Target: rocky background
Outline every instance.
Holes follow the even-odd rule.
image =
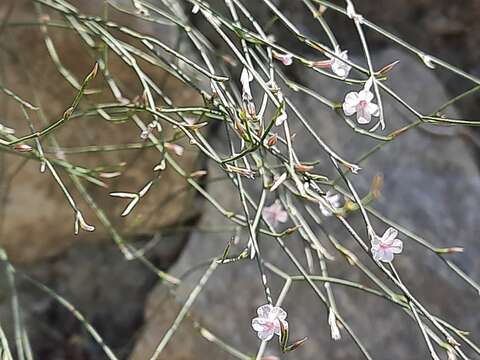
[[[175,294],[150,271],[136,261],[126,262],[108,238],[87,242],[65,235],[70,222],[58,231],[58,239],[67,239],[58,247],[58,240],[47,237],[52,227],[24,229],[20,222],[7,236],[2,232],[2,243],[10,244],[9,253],[17,253],[21,270],[51,287],[74,304],[101,334],[120,358],[134,360],[148,359],[161,337],[169,327],[196,282],[206,268],[202,266],[187,275]],[[365,163],[363,174],[356,185],[366,191],[374,175],[381,173],[384,177],[384,194],[376,206],[384,214],[430,240],[437,246],[464,246],[468,251],[450,258],[475,279],[480,278],[480,269],[476,259],[480,251],[478,214],[480,189],[477,132],[462,128],[448,129],[440,133],[419,128],[388,145]],[[263,298],[255,266],[242,263],[225,266],[217,270],[195,303],[191,314],[181,326],[161,359],[171,360],[206,359],[230,359],[229,355],[202,337],[194,325],[198,321],[246,353],[254,355],[259,344],[250,327],[250,319]],[[480,75],[479,24],[480,4],[476,1],[387,0],[381,1],[358,1],[357,8],[363,15],[422,49],[461,67],[475,75]],[[173,215],[166,224],[171,227],[177,225],[184,229],[195,227],[195,231],[161,231],[153,241],[154,246],[147,253],[151,263],[180,277],[193,266],[222,253],[231,233],[211,233],[207,229],[232,226],[213,209],[191,196],[180,201],[172,202],[165,214],[183,214],[194,203],[203,210],[183,216]],[[355,291],[335,287],[339,310],[362,337],[375,359],[426,359],[428,355],[417,327],[405,314],[379,300]],[[445,269],[443,262],[411,242],[405,240],[405,256],[400,257],[398,265],[406,283],[436,314],[440,314],[462,329],[479,335],[478,295]],[[56,302],[25,280],[19,280],[19,296],[34,352],[39,359],[101,359],[105,356],[77,320]],[[416,59],[393,47],[383,38],[369,32],[368,37],[378,66],[400,59],[390,83],[410,104],[427,113],[469,85],[441,71],[430,71]],[[343,330],[340,342],[331,341],[326,313],[305,284],[297,284],[291,289],[284,306],[288,310],[293,338],[309,336],[307,344],[285,359],[361,359],[360,355]],[[306,114],[313,118],[316,131],[347,158],[355,158],[371,145],[371,141],[352,132],[337,121],[318,103],[297,96],[296,100]],[[346,90],[317,76],[314,81],[304,69],[292,67],[289,74],[331,99],[341,99]],[[327,12],[326,17],[334,29],[343,48],[349,49],[352,56],[361,55],[355,32],[344,18]],[[317,26],[302,9],[301,2],[282,0],[278,4],[305,33],[315,34]],[[237,210],[238,202],[228,182],[218,182],[206,187],[208,191],[220,197],[226,207]],[[479,119],[479,97],[473,95],[448,114]],[[407,124],[406,113],[396,105],[386,103],[386,117],[394,128]],[[9,293],[3,290],[0,294],[0,320],[3,326],[12,331]],[[348,265],[340,261],[330,275],[364,282]],[[287,261],[274,243],[263,244],[265,256],[273,262]],[[298,141],[295,146],[304,158],[314,158],[311,143]],[[185,166],[193,169],[209,166],[210,176],[215,178],[215,168],[210,164],[205,165],[193,155]],[[154,230],[164,224],[152,224],[151,232],[139,234],[138,247],[151,243]],[[212,132],[210,139],[220,148],[223,142],[221,132]],[[282,284],[282,279],[271,277],[272,288],[277,296]],[[35,187],[47,189],[45,197],[51,198],[53,184],[40,183]],[[353,242],[338,229],[338,236],[354,249]],[[297,123],[292,125],[299,139],[303,131]],[[6,277],[0,279],[1,289],[9,289]],[[16,185],[25,198],[32,191]],[[174,39],[176,34],[165,34],[161,27],[154,30]],[[279,355],[276,347],[272,346],[266,353]],[[38,213],[41,205],[30,206],[32,213]],[[302,246],[291,244],[296,252],[301,254]],[[26,248],[31,252],[26,260],[22,256]],[[3,182],[0,195],[7,193]],[[176,181],[170,178],[165,189]],[[28,243],[16,240],[21,235]],[[28,168],[22,177],[28,180]],[[333,221],[327,226],[337,229]],[[9,158],[2,161],[10,166]]]

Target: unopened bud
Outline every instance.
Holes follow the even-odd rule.
[[[164,147],[169,150],[173,151],[177,156],[182,156],[184,152],[184,148],[180,145],[166,142],[165,144],[164,142]]]
[[[316,68],[330,68],[333,62],[333,60],[329,59],[329,60],[317,61],[313,61],[309,64],[313,67]]]
[[[447,254],[460,253],[464,252],[464,248],[460,247],[450,247],[446,248],[440,248],[436,250],[437,253],[442,254]]]
[[[69,107],[64,113],[63,115],[63,119],[65,119],[65,120],[70,118],[74,110],[73,107]]]
[[[202,177],[206,175],[207,175],[208,172],[205,170],[198,170],[196,171],[191,173],[190,176],[192,178],[197,178]]]
[[[301,346],[306,342],[308,338],[306,337],[304,338],[299,340],[294,342],[294,343],[286,347],[283,351],[286,352],[290,352],[295,350]]]
[[[32,147],[26,144],[17,144],[14,146],[14,150],[18,152],[31,152],[33,150]]]
[[[235,166],[227,165],[227,170],[231,172],[233,172],[245,177],[253,179],[255,174],[254,171],[244,168],[237,167]]]
[[[314,166],[310,165],[302,164],[295,164],[294,167],[297,172],[301,173],[305,173],[313,170]]]
[[[376,199],[380,198],[381,194],[381,190],[383,185],[383,177],[380,175],[375,175],[372,181],[371,188],[371,192],[372,196]]]
[[[276,145],[278,140],[278,135],[276,133],[272,134],[268,139],[267,142],[267,146],[271,147]]]
[[[377,72],[378,75],[383,76],[389,73],[400,61],[398,60],[386,65],[381,69]]]
[[[99,173],[99,176],[103,178],[112,178],[120,176],[122,173],[118,171],[116,172],[103,172]]]
[[[96,77],[98,70],[98,63],[95,63],[95,64],[90,74],[89,75],[89,79],[91,79],[95,77]]]

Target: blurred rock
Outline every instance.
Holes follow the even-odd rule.
[[[459,134],[468,134],[464,128],[442,128],[424,125],[398,137],[364,162],[360,174],[351,178],[362,196],[368,191],[373,176],[380,173],[384,176],[383,197],[373,204],[381,213],[427,239],[435,246],[463,246],[467,252],[448,257],[475,279],[480,278],[480,269],[476,260],[480,253],[478,213],[478,199],[480,195],[480,175],[467,138]],[[223,340],[250,356],[255,355],[260,342],[249,325],[257,307],[266,301],[255,261],[247,260],[220,266],[197,299],[192,309],[192,315]],[[418,325],[401,310],[380,298],[338,285],[333,287],[339,313],[345,318],[375,359],[384,360],[424,359],[429,357]],[[432,313],[440,316],[459,328],[477,334],[480,329],[477,313],[478,293],[449,271],[442,260],[404,236],[400,236],[404,241],[404,253],[394,260],[404,282]],[[286,358],[304,360],[320,358],[336,360],[363,358],[345,330],[341,329],[342,339],[335,343],[331,338],[326,309],[308,286],[302,282],[293,284],[282,306],[287,310],[292,340],[308,336],[307,343]],[[177,276],[188,273],[176,294],[179,305],[184,303],[206,267],[197,267],[215,256],[222,255],[232,235],[236,233],[234,226],[208,204],[199,227],[212,231],[195,232],[171,272]],[[374,53],[376,66],[400,60],[387,83],[408,103],[427,115],[448,99],[443,87],[430,70],[411,57],[395,50]],[[346,159],[354,161],[378,142],[354,132],[340,118],[320,103],[301,94],[290,94],[317,134]],[[147,358],[172,322],[169,314],[172,310],[171,302],[163,300],[168,289],[159,284],[150,296],[146,311],[146,324],[131,360]],[[294,147],[303,161],[320,161],[317,171],[328,172],[330,165],[323,150],[316,144],[290,112],[289,121],[291,131],[295,133]],[[312,75],[304,69],[293,74],[331,101],[342,102],[345,94],[353,88]],[[172,359],[186,347],[195,349],[195,359],[231,359],[228,355],[214,356],[203,348],[193,329],[188,337],[182,332],[180,339],[170,344],[169,353],[161,359]],[[337,259],[327,264],[330,276],[344,278],[374,287],[372,283],[351,266],[322,238],[326,247]],[[216,182],[206,189],[225,209],[242,212],[237,192],[229,181]],[[386,95],[382,97],[385,104],[386,134],[415,120],[411,115]],[[272,238],[260,238],[261,255],[290,275],[298,273]],[[374,264],[333,218],[325,224],[343,245],[351,250],[373,270]],[[284,241],[305,265],[302,242],[292,235]],[[284,281],[273,273],[268,273],[274,299],[278,297]],[[231,257],[242,250],[249,236],[242,231],[239,244],[230,248]],[[277,341],[270,341],[267,354],[280,356]],[[353,214],[348,220],[358,229],[364,228],[361,218]],[[217,148],[225,148],[226,140],[219,135],[216,141]],[[209,174],[214,178],[220,175],[212,163]],[[383,232],[385,226],[374,221],[377,232]],[[447,114],[454,117],[459,115],[453,108]],[[252,190],[251,181],[245,180],[246,186]],[[446,358],[444,352],[440,349],[441,358]],[[274,200],[270,194],[267,205]],[[471,349],[463,347],[468,356]],[[149,314],[157,314],[150,321]],[[228,230],[215,233],[219,228]]]
[[[26,267],[18,267],[19,271],[48,286],[71,303],[91,324],[119,359],[125,359],[130,352],[136,339],[131,335],[143,324],[143,310],[147,294],[159,279],[157,275],[138,260],[126,261],[114,244],[76,244],[61,255]],[[21,316],[30,339],[33,353],[36,358],[54,360],[92,360],[106,358],[101,348],[85,329],[82,323],[73,316],[71,312],[50,296],[19,274],[16,280]],[[175,234],[136,242],[139,247],[148,247],[147,258],[160,269],[167,269],[173,262],[182,248],[186,239],[186,235]],[[13,339],[13,322],[9,291],[4,291],[0,299],[0,322],[9,339]],[[10,289],[4,277],[5,272],[2,264],[2,276],[0,283],[4,290]]]
[[[16,262],[30,263],[60,253],[77,241],[111,241],[110,233],[102,225],[61,166],[55,167],[82,212],[86,221],[97,228],[93,233],[82,232],[77,236],[73,235],[74,213],[62,191],[49,172],[41,173],[39,161],[30,160],[2,151],[0,155],[0,238],[10,258]],[[96,170],[93,175],[106,184],[102,187],[82,180],[88,192],[118,231],[127,236],[139,236],[152,234],[158,229],[181,223],[194,215],[195,209],[191,206],[192,192],[186,190],[186,184],[176,172],[168,168],[130,215],[125,218],[119,217],[129,200],[110,197],[109,192],[137,192],[157,175],[151,169],[161,161],[160,153],[152,147],[126,151],[97,152],[77,154],[56,154],[49,137],[44,137],[42,143],[50,159],[66,157],[74,165]],[[43,36],[39,26],[9,26],[1,29],[4,48],[1,54],[2,67],[1,84],[32,103],[40,107],[40,111],[28,111],[36,130],[42,129],[59,119],[72,102],[77,92],[59,72],[47,51]],[[74,117],[55,132],[55,138],[61,147],[78,147],[136,143],[141,143],[140,130],[132,121],[106,121],[100,116]],[[83,42],[75,31],[50,26],[48,31],[61,62],[80,83],[93,68],[96,56]],[[43,16],[38,15],[34,7],[40,4],[30,0],[0,2],[0,18],[13,22],[29,24],[41,21],[66,22],[62,15],[42,5]],[[198,94],[157,67],[151,66],[138,59],[142,68],[178,106],[199,103]],[[137,30],[142,33],[154,35],[169,45],[178,44],[178,34],[175,27],[145,21],[109,8],[110,19]],[[110,50],[108,64],[110,75],[117,81],[124,96],[131,100],[144,94],[136,73]],[[0,123],[14,129],[18,137],[31,133],[17,102],[2,93]],[[100,70],[88,89],[100,92],[83,96],[79,109],[86,110],[93,104],[115,101]],[[195,169],[197,150],[180,140],[185,147],[183,156],[171,155],[188,174]],[[103,13],[103,1],[72,1],[86,14],[93,16]],[[163,123],[163,133],[160,137],[166,141],[172,138],[175,130]],[[122,171],[121,176],[112,178],[97,176],[103,172],[115,172]],[[134,12],[133,3],[129,1],[116,1],[115,3]],[[112,30],[119,39],[139,46],[137,42]],[[141,113],[142,122],[148,123],[153,120]],[[105,46],[100,39],[96,39],[98,48]],[[164,104],[158,99],[158,105]]]

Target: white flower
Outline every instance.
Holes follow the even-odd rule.
[[[370,123],[372,115],[373,116],[379,117],[379,106],[371,102],[373,101],[374,95],[369,89],[369,86],[366,85],[362,91],[358,92],[351,92],[346,95],[343,105],[343,110],[346,116],[350,116],[356,113],[357,115],[357,122],[360,124],[366,124]]]
[[[371,242],[372,247],[371,250],[374,260],[379,261],[386,262],[390,262],[394,259],[394,254],[398,254],[402,252],[403,244],[401,240],[397,239],[398,231],[390,226],[381,237],[375,235]]]
[[[271,339],[275,334],[279,336],[281,331],[280,323],[281,321],[285,329],[288,329],[288,323],[286,320],[287,314],[284,310],[279,307],[276,307],[269,304],[261,305],[257,310],[258,317],[254,318],[252,321],[252,328],[257,332],[257,336],[263,341],[267,341]]]
[[[253,80],[253,75],[250,73],[246,67],[244,67],[241,73],[240,80],[240,82],[242,86],[242,98],[246,101],[251,101],[252,99],[250,84]]]
[[[328,191],[324,197],[323,197],[330,207],[334,209],[341,207],[341,195],[337,193],[336,194],[330,191]],[[320,200],[319,205],[321,213],[325,216],[330,216],[332,215],[332,211],[321,201]]]
[[[283,208],[279,200],[277,199],[273,204],[268,207],[266,207],[262,210],[262,214],[264,218],[270,225],[275,226],[279,224],[277,223],[285,223],[288,219],[288,214]]]
[[[282,62],[284,64],[282,65],[288,66],[292,64],[293,63],[292,54],[288,53],[283,54],[275,51],[272,52],[274,58]]]
[[[331,62],[330,66],[332,71],[337,75],[343,78],[345,78],[348,76],[351,69],[351,66],[341,60],[348,60],[348,54],[347,50],[341,51],[338,47],[335,52],[335,54],[339,57],[334,57],[328,54],[326,55],[331,58]]]

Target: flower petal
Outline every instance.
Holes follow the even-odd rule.
[[[345,103],[344,102],[342,107],[344,112],[344,113],[346,116],[350,116],[354,114],[356,111],[356,106],[352,106]]]
[[[267,341],[271,340],[274,335],[274,331],[270,330],[264,330],[266,331],[261,331],[257,333],[257,336],[263,341]]]
[[[288,215],[286,211],[282,210],[277,214],[277,218],[276,218],[278,222],[283,223],[287,222],[288,218]]]
[[[374,248],[373,246],[371,250],[374,260],[378,261],[384,258],[385,253],[384,249],[379,246],[375,246]]]
[[[394,256],[393,252],[389,251],[384,251],[383,256],[379,260],[383,262],[391,262],[393,260]]]
[[[342,78],[347,76],[348,74],[347,69],[342,65],[344,64],[339,64],[335,62],[334,62],[331,67],[332,70],[337,76],[342,77]]]
[[[278,307],[274,307],[272,311],[272,313],[276,313],[276,318],[280,320],[285,320],[285,319],[287,316],[287,314],[282,308]]]
[[[367,90],[363,90],[358,93],[358,95],[359,101],[364,100],[368,102],[370,102],[373,100],[374,96],[374,95],[371,91]]]
[[[255,331],[260,332],[258,331],[263,331],[269,328],[268,323],[271,322],[267,319],[259,317],[252,319],[252,327]]]
[[[270,313],[273,307],[271,304],[266,304],[259,307],[258,306],[257,313],[260,318],[262,318],[268,319]]]
[[[380,246],[381,242],[381,237],[380,237],[376,235],[375,236],[371,241],[371,243],[372,247],[376,247]]]
[[[348,106],[357,106],[359,101],[359,93],[355,92],[350,92],[345,96],[344,103]]]
[[[398,236],[398,232],[395,228],[391,227],[385,231],[385,232],[382,237],[382,241],[386,243],[392,243],[394,239]]]
[[[367,112],[366,109],[357,109],[357,122],[360,124],[366,124],[370,123],[371,119],[371,117],[370,113]]]
[[[401,240],[397,239],[395,239],[392,244],[391,247],[391,249],[392,253],[397,254],[401,253],[403,249],[403,243]]]
[[[379,115],[379,107],[378,105],[373,103],[369,103],[366,110],[372,115],[378,117]]]

